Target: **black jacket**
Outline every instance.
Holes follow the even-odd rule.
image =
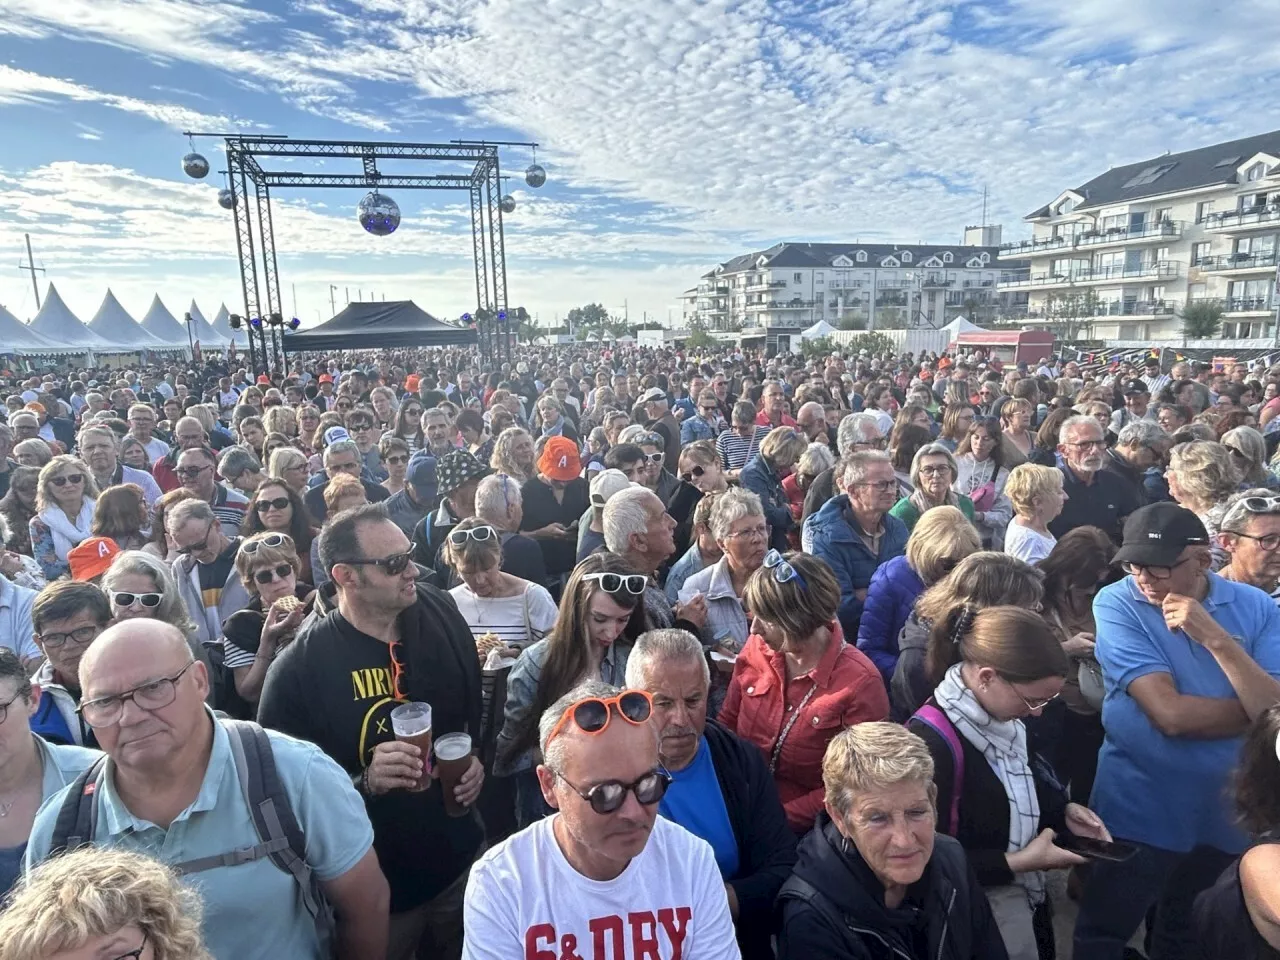
[[[1280,951],[1270,946],[1257,930],[1248,911],[1240,881],[1240,859],[1236,859],[1223,873],[1214,886],[1197,895],[1192,914],[1192,924],[1200,954],[1205,960],[1278,960]],[[1260,843],[1276,843],[1276,839],[1266,837]]]
[[[304,495],[304,502],[312,519],[318,524],[323,524],[327,516],[327,508],[324,501],[324,493],[330,481],[327,479],[318,485],[307,490]],[[389,499],[390,493],[384,486],[361,479],[369,503],[375,503]]]
[[[987,900],[959,844],[949,836],[935,835],[933,853],[920,879],[909,887],[902,905],[892,910],[885,906],[882,885],[852,844],[846,844],[825,812],[819,814],[815,827],[800,843],[798,863],[778,897],[783,922],[778,942],[778,960],[1007,960],[1007,952]]]
[[[1006,791],[982,753],[957,732],[963,750],[964,774],[960,797],[958,839],[962,845],[980,882],[985,887],[1009,885],[1015,880],[1006,860],[1010,831],[1010,809]],[[925,741],[935,764],[936,804],[940,829],[945,829],[950,816],[955,780],[955,767],[950,746],[932,727],[916,719],[911,719],[906,726]],[[1067,797],[1047,763],[1032,755],[1031,764],[1040,810],[1039,831],[1049,827],[1058,832],[1066,830],[1065,811]]]
[[[775,784],[760,750],[713,720],[707,720],[705,736],[738,849],[739,865],[737,873],[730,879],[739,903],[737,937],[743,960],[766,960],[773,957],[769,940],[775,932],[774,900],[796,861],[795,836],[789,827]]]

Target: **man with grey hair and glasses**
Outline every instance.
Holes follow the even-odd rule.
[[[652,699],[646,691],[623,691],[593,679],[582,683],[556,702],[539,719],[539,742],[544,762],[536,770],[544,799],[556,811],[492,848],[474,865],[466,888],[464,960],[506,960],[514,956],[543,960],[565,957],[681,957],[685,960],[737,960],[741,955],[735,939],[726,891],[710,844],[657,813],[672,779],[661,763]]]
[[[1225,579],[1251,585],[1269,593],[1280,605],[1280,498],[1273,489],[1255,488],[1244,492],[1231,499],[1220,526],[1218,541],[1231,557],[1229,563],[1217,572]]]
[[[1171,437],[1154,420],[1138,419],[1130,422],[1120,430],[1116,445],[1107,451],[1103,469],[1123,479],[1133,491],[1141,506],[1155,499],[1168,499],[1167,495],[1159,498],[1149,496],[1149,475],[1154,472],[1162,477],[1171,444]]]
[[[673,783],[659,804],[659,813],[710,843],[723,879],[744,960],[772,960],[770,937],[776,932],[772,905],[796,858],[796,837],[790,828],[763,753],[729,729],[708,718],[709,667],[700,641],[686,630],[652,630],[639,637],[627,662],[627,687],[647,691],[653,699],[653,720],[659,731],[659,756]]]
[[[1119,544],[1123,520],[1139,508],[1140,501],[1132,485],[1116,474],[1103,470],[1108,460],[1104,429],[1094,417],[1081,415],[1068,418],[1060,428],[1058,450],[1063,459],[1062,470],[1067,501],[1061,513],[1049,526],[1050,532],[1059,540],[1072,529],[1081,526],[1097,526]]]
[[[851,413],[842,419],[837,430],[837,444],[839,456],[844,457],[860,451],[885,449],[887,439],[881,431],[876,417],[869,413]],[[817,511],[837,494],[835,479],[836,468],[825,470],[815,478],[806,493],[803,510],[802,521]]]

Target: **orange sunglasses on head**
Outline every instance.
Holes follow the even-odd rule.
[[[397,700],[406,702],[409,698],[404,686],[405,672],[405,665],[397,656],[398,641],[389,645],[390,649],[392,687],[393,697]]]
[[[630,690],[610,698],[587,698],[571,705],[565,711],[548,738],[548,745],[560,734],[570,719],[585,733],[596,735],[607,729],[614,707],[622,718],[633,725],[640,725],[647,721],[652,713],[653,703],[651,695],[644,691]]]

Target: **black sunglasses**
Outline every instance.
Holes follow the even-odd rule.
[[[51,481],[54,486],[62,487],[68,484],[77,484],[83,482],[85,476],[80,473],[71,474],[52,477]]]
[[[610,780],[599,783],[584,791],[557,771],[556,775],[572,788],[583,800],[588,802],[594,812],[600,815],[612,814],[622,807],[628,793],[633,793],[642,806],[651,806],[661,801],[672,782],[672,777],[662,768],[645,774],[632,783]]]
[[[284,563],[272,568],[258,571],[254,575],[255,582],[260,585],[266,585],[277,579],[283,580],[294,571],[290,564]]]
[[[595,581],[599,583],[601,589],[610,594],[617,594],[625,588],[626,592],[634,596],[642,596],[647,588],[647,580],[645,576],[638,574],[624,575],[608,572],[586,574],[582,577],[582,581]]]
[[[261,513],[269,509],[283,510],[290,506],[291,502],[288,497],[279,497],[271,499],[255,500],[253,506],[256,512]]]
[[[705,469],[701,465],[692,467],[690,471],[681,474],[681,479],[687,483],[692,482],[693,479],[703,477],[705,473]]]
[[[384,570],[388,575],[397,576],[403,572],[412,560],[412,554],[407,552],[390,557],[378,559],[362,558],[340,560],[336,563],[359,566],[364,565],[376,566]]]

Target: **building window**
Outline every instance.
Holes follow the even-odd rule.
[[[901,259],[903,263],[908,263],[912,262],[913,257],[910,251],[903,251],[901,255]]]
[[[802,283],[802,274],[799,272],[795,272],[793,275],[793,283]]]
[[[949,251],[943,251],[941,258],[943,263],[946,264],[953,262],[953,254]]]
[[[1065,198],[1058,208],[1059,215],[1064,215],[1070,213],[1075,209],[1076,201],[1072,198]]]
[[[1123,187],[1127,188],[1146,185],[1153,183],[1178,164],[1174,161],[1147,167],[1124,183]]]
[[[1191,262],[1192,266],[1198,266],[1210,256],[1211,243],[1207,241],[1194,243],[1192,249]]]
[[[1188,285],[1187,292],[1188,300],[1193,301],[1205,298],[1207,291],[1207,285],[1204,283],[1194,283]]]
[[[816,283],[824,283],[824,273],[820,271],[815,273],[814,277]]]
[[[1258,162],[1249,168],[1246,174],[1246,181],[1255,181],[1259,180],[1265,175],[1266,167],[1264,163]]]
[[[1167,220],[1172,220],[1172,207],[1157,208],[1154,213],[1154,220],[1158,223]]]
[[[1196,209],[1196,222],[1200,223],[1207,219],[1214,211],[1214,201],[1209,200],[1198,202]]]
[[[1170,247],[1161,247],[1157,249],[1156,258],[1157,261],[1166,261],[1170,259]]]

